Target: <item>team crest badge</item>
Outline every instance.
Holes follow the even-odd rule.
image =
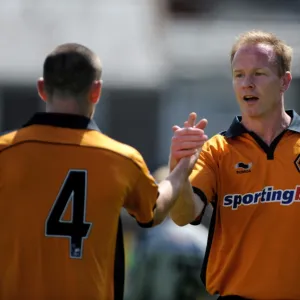
[[[300,173],[300,153],[295,160],[294,163],[299,173]]]

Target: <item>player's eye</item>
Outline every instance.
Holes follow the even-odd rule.
[[[240,73],[235,73],[234,76],[236,78],[241,78],[242,76],[242,74]]]
[[[264,75],[264,73],[262,72],[255,72],[255,75],[258,76]]]

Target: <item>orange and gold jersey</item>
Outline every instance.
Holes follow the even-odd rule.
[[[0,300],[15,300],[19,299],[42,300],[64,299],[81,300],[105,300],[122,299],[124,265],[121,230],[119,220],[121,207],[125,207],[141,226],[152,226],[153,213],[158,193],[158,188],[150,174],[142,157],[134,148],[118,142],[102,134],[92,120],[80,116],[60,114],[38,113],[21,129],[0,137],[0,234],[1,238],[0,273]],[[117,278],[121,279],[119,283],[114,282]]]
[[[265,299],[295,300],[300,298],[299,276],[300,272],[300,242],[299,238],[300,218],[300,117],[293,111],[287,111],[292,118],[291,125],[268,146],[255,134],[246,130],[237,117],[227,131],[210,139],[204,146],[199,159],[191,175],[191,181],[195,191],[205,201],[214,207],[214,212],[212,217],[205,260],[203,265],[202,278],[208,290],[212,294],[218,293],[222,296],[233,295],[256,300]]]

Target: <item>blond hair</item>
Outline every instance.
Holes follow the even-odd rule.
[[[237,39],[233,46],[232,45],[231,53],[230,57],[232,62],[236,53],[241,46],[248,45],[255,45],[260,44],[271,45],[275,51],[276,57],[276,63],[278,67],[279,76],[283,76],[286,72],[291,70],[292,52],[292,48],[285,43],[285,42],[278,38],[275,34],[267,32],[257,30],[253,30],[241,34]]]

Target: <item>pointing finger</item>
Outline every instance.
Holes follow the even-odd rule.
[[[195,126],[195,123],[197,118],[197,114],[194,112],[193,112],[189,114],[189,117],[187,123],[188,121],[188,126],[191,127]]]

